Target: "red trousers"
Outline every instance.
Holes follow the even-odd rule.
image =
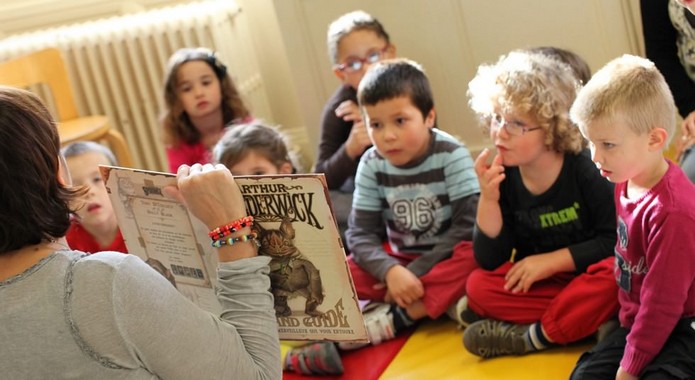
[[[462,241],[454,247],[452,256],[434,265],[429,272],[420,277],[424,290],[422,301],[429,317],[435,319],[444,313],[448,307],[458,301],[465,293],[467,279],[470,273],[478,267],[473,254],[472,243],[468,241]],[[374,289],[374,285],[381,282],[357,265],[350,256],[347,260],[359,299],[383,302],[386,292],[386,288]],[[400,256],[393,255],[404,267],[413,259]]]
[[[547,335],[552,341],[562,344],[577,341],[596,332],[600,325],[616,315],[618,310],[618,290],[613,270],[615,258],[609,257],[588,267],[587,272],[577,275],[570,273],[561,273],[533,284],[527,293],[513,293],[504,289],[505,276],[513,264],[507,263],[492,271],[477,269],[469,277],[467,284],[468,307],[478,315],[487,318],[521,324],[528,324],[540,321]]]

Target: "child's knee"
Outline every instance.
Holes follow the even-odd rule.
[[[466,285],[466,294],[468,297],[469,301],[477,304],[481,301],[487,298],[486,295],[489,289],[489,285],[487,279],[489,272],[482,269],[477,269],[472,271],[468,278]]]

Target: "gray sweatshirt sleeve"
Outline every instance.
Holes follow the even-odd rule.
[[[392,267],[399,264],[398,260],[387,253],[382,247],[382,243],[386,238],[384,232],[384,223],[380,212],[361,210],[353,208],[349,218],[349,227],[346,233],[346,238],[356,264],[380,281],[384,281],[386,272]]]
[[[224,310],[220,316],[213,315],[201,309],[183,296],[163,277],[138,258],[128,255],[113,270],[113,275],[104,277],[109,283],[100,284],[90,275],[91,287],[85,292],[76,274],[74,301],[75,323],[85,343],[97,358],[107,352],[110,357],[100,359],[122,368],[144,368],[160,379],[187,379],[198,378],[221,379],[280,379],[281,373],[279,341],[268,274],[268,257],[257,257],[219,264],[217,296]],[[91,307],[84,307],[86,303],[92,303]]]

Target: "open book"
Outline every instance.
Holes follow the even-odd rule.
[[[288,340],[322,340],[356,342],[367,342],[367,334],[335,219],[323,174],[235,177],[243,195],[247,212],[255,218],[253,229],[258,233],[259,253],[271,256],[271,281],[280,338]],[[218,315],[223,311],[215,295],[217,259],[216,248],[212,247],[207,227],[192,215],[183,204],[163,195],[162,187],[176,183],[176,177],[172,174],[107,166],[100,166],[101,172],[129,252],[140,257],[165,276],[184,295],[202,308]]]

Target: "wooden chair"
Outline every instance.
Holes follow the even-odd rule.
[[[0,63],[0,84],[28,89],[33,86],[44,84],[48,86],[51,94],[51,99],[43,99],[48,104],[54,104],[58,126],[58,130],[62,146],[79,140],[106,141],[116,156],[121,166],[132,167],[133,161],[128,147],[122,134],[110,126],[108,117],[103,115],[79,116],[77,110],[64,61],[59,50],[52,48],[48,48],[21,57]]]

